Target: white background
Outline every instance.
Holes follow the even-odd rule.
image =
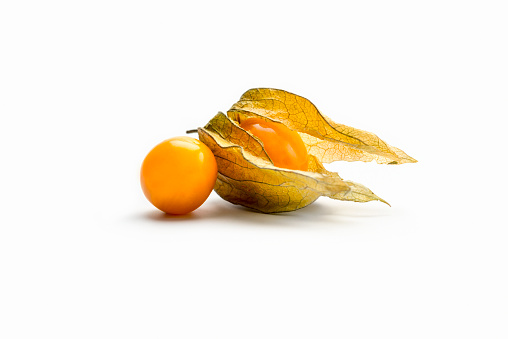
[[[6,1],[0,4],[0,143],[1,147],[0,280],[0,338],[508,338],[506,178],[506,117],[508,110],[508,13],[505,1],[102,1]],[[281,88],[306,97],[335,121],[370,131],[419,160],[417,164],[386,166],[369,163],[338,163],[327,166],[349,180],[363,183],[392,204],[391,208],[377,202],[359,204],[321,199],[305,209],[281,215],[257,214],[222,201],[214,192],[201,208],[186,217],[168,217],[156,211],[143,196],[139,184],[139,168],[146,153],[159,142],[205,124],[218,110],[226,111],[249,87]]]

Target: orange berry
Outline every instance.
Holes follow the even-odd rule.
[[[262,141],[265,150],[275,166],[283,168],[306,171],[308,167],[308,154],[305,145],[297,132],[291,130],[281,123],[277,123],[259,118],[248,118],[240,123],[240,127],[254,135]]]
[[[148,153],[142,164],[140,177],[142,189],[146,197],[155,207],[169,214],[185,214],[191,212],[201,206],[208,197],[213,189],[217,176],[217,166],[215,158],[212,152],[205,144],[191,137],[184,136],[167,139],[156,146]]]

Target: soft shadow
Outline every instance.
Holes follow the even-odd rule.
[[[382,206],[372,206],[342,203],[338,204],[334,201],[331,203],[323,199],[316,202],[302,209],[290,212],[270,214],[264,214],[242,206],[233,205],[221,200],[216,200],[208,201],[196,211],[186,215],[170,215],[157,210],[153,210],[136,215],[130,220],[147,220],[155,222],[160,225],[170,225],[190,223],[194,224],[205,223],[219,223],[225,226],[235,227],[240,225],[264,228],[276,226],[284,227],[314,227],[319,224],[351,226],[361,219],[365,218],[382,217],[390,214],[390,208]]]
[[[141,219],[146,219],[159,222],[181,222],[199,219],[199,217],[193,212],[188,214],[182,215],[174,215],[168,214],[158,210],[153,210],[155,211],[151,211],[144,213],[141,217]]]

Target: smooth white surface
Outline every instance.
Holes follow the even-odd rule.
[[[506,190],[506,125],[508,78],[507,9],[504,1],[355,1],[271,1],[248,2],[229,1],[86,1],[3,1],[0,5],[0,143],[2,148],[0,235],[0,338],[507,338],[508,309]],[[156,211],[143,197],[139,184],[139,167],[146,153],[160,141],[205,124],[218,110],[226,111],[246,89],[255,87],[281,88],[309,98],[325,114],[342,123],[373,132],[420,161],[416,164],[385,166],[368,163],[336,163],[329,166],[344,177],[364,184],[392,204],[391,208],[376,202],[361,205],[322,198],[305,209],[282,215],[262,215],[228,204],[213,194],[201,208],[187,217],[167,217]]]

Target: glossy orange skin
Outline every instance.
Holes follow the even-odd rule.
[[[210,149],[203,143],[193,138],[182,136],[165,140],[153,148],[148,154],[142,164],[140,177],[142,189],[147,199],[157,208],[167,213],[179,215],[189,213],[201,206],[208,197],[213,189],[217,176],[217,166],[215,158]]]
[[[306,171],[308,168],[308,154],[305,145],[297,132],[291,130],[281,123],[276,123],[259,118],[248,118],[240,123],[240,127],[254,135],[262,141],[266,152],[276,167]]]

